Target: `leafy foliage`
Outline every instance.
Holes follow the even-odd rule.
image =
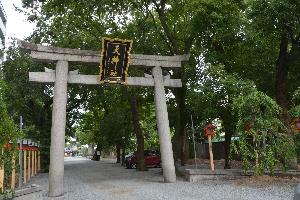
[[[51,91],[51,86],[47,86],[35,84],[28,81],[28,75],[29,71],[40,71],[46,66],[50,68],[51,65],[35,63],[23,52],[19,49],[15,47],[13,43],[6,52],[6,60],[3,64],[2,69],[3,79],[6,85],[6,89],[3,94],[3,96],[6,100],[7,109],[9,115],[16,124],[18,124],[20,116],[23,116],[23,129],[24,137],[34,139],[41,142],[42,167],[46,170],[49,157],[51,122],[51,106],[52,102]]]
[[[4,193],[6,193],[10,191],[11,190],[8,179],[9,179],[14,166],[13,167],[12,160],[16,160],[16,164],[18,160],[16,155],[17,155],[17,143],[19,139],[23,137],[23,135],[17,127],[12,118],[8,114],[5,100],[4,95],[6,87],[3,81],[1,79],[0,81],[0,166],[4,166],[5,171],[4,178]],[[7,144],[11,143],[11,148],[4,147],[6,146],[4,145],[9,145]]]
[[[0,149],[2,149],[4,148],[4,144],[6,144],[10,141],[12,141],[15,145],[17,141],[17,140],[20,135],[18,130],[14,122],[7,112],[7,109],[6,104],[4,100],[4,92],[5,86],[2,80],[0,83],[0,118],[1,116],[0,125]],[[3,161],[1,160],[0,160],[1,163]]]
[[[256,174],[261,174],[266,170],[273,172],[275,168],[280,164],[286,169],[292,156],[294,151],[294,147],[290,145],[288,137],[284,134],[285,128],[281,121],[278,118],[280,108],[273,99],[261,92],[257,91],[254,91],[248,95],[236,97],[233,106],[238,115],[237,131],[239,134],[239,141],[236,147],[234,146],[235,153],[240,154],[244,165],[245,169],[255,169]]]
[[[290,111],[291,115],[293,118],[300,117],[300,89],[299,89],[295,90],[295,91],[292,98],[293,106]]]

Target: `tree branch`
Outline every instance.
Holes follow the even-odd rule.
[[[285,24],[285,28],[287,31],[291,40],[293,45],[297,43],[297,41],[295,37],[294,36],[293,29],[292,31],[292,26],[288,24]]]
[[[184,54],[188,54],[189,53],[191,48],[194,41],[194,37],[192,36],[188,37],[185,39],[185,45]]]
[[[164,12],[165,6],[166,1],[165,0],[161,0],[161,2],[160,7],[155,0],[152,0],[156,7],[156,12],[158,13],[159,19],[163,28],[164,31],[169,41],[172,45],[173,50],[174,54],[178,55],[180,54],[179,49],[178,43],[176,38],[172,33],[169,26],[168,26],[166,17]]]
[[[174,54],[172,47],[168,40],[159,29],[155,20],[155,18],[151,11],[148,10],[149,13],[151,17],[154,24],[155,28],[158,32],[160,36],[166,44],[168,47],[172,55],[173,54]]]

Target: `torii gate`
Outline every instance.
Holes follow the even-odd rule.
[[[73,62],[92,63],[99,64],[100,60],[100,52],[94,51],[62,48],[38,45],[29,43],[22,41],[18,41],[18,46],[30,52],[30,56],[34,59],[46,62],[56,62],[56,70],[50,70],[45,68],[45,72],[29,72],[29,81],[47,83],[54,83],[54,91],[52,117],[50,156],[49,181],[49,197],[63,197],[64,193],[63,183],[64,171],[64,150],[65,136],[66,116],[67,94],[67,84],[80,84],[99,85],[98,79],[99,75],[84,75],[78,74],[78,71],[68,71],[69,62]],[[167,182],[176,182],[176,178],[170,132],[167,107],[164,87],[182,87],[182,83],[180,79],[172,79],[162,76],[162,68],[171,69],[180,69],[181,62],[188,61],[190,55],[168,56],[145,55],[137,54],[132,54],[131,59],[130,66],[152,68],[152,77],[127,77],[127,85],[144,86],[154,86],[157,124],[159,136],[160,148],[164,181]]]

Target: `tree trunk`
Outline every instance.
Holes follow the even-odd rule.
[[[41,146],[40,149],[41,163],[41,167],[43,172],[47,172],[49,171],[50,159],[50,144],[49,146],[51,139],[51,130],[52,114],[52,110],[50,106],[49,104],[49,106],[45,106],[43,110],[42,111],[46,114],[41,115],[41,119],[40,120],[38,129],[40,130],[40,134],[39,134]]]
[[[233,132],[234,134],[235,128],[235,123],[231,110],[227,109],[228,110],[223,110],[221,114],[220,115],[222,119],[225,133],[225,142],[224,146],[225,156],[225,162],[224,169],[229,169],[231,168],[230,157],[230,151],[231,139]]]
[[[225,132],[225,143],[224,147],[225,153],[225,162],[224,169],[229,169],[231,168],[230,157],[230,149],[231,141],[232,133],[228,132]]]
[[[177,160],[180,156],[181,164],[182,166],[186,164],[187,160],[189,157],[189,149],[185,147],[189,146],[188,145],[187,142],[188,142],[186,133],[185,132],[186,117],[185,110],[185,94],[186,88],[185,83],[183,79],[184,70],[182,66],[182,70],[175,73],[175,77],[178,78],[182,79],[183,84],[182,88],[177,88],[174,93],[177,106],[176,109],[176,119],[175,134],[173,144],[175,155],[175,160]]]
[[[280,51],[278,60],[276,64],[277,69],[276,74],[275,90],[277,103],[281,106],[282,110],[281,118],[284,124],[289,127],[290,125],[290,117],[288,113],[288,105],[289,103],[287,98],[288,84],[288,67],[289,69],[288,62],[288,38],[287,34],[283,31],[281,38]]]
[[[117,144],[116,147],[116,153],[117,159],[117,163],[120,163],[121,161],[121,149],[119,144]]]
[[[123,145],[122,150],[122,156],[120,157],[122,157],[121,161],[121,165],[124,166],[125,162],[125,145]]]
[[[97,145],[96,152],[93,152],[93,155],[95,156],[93,156],[96,161],[99,161],[101,157],[102,149],[102,148],[101,144],[98,143]],[[92,149],[94,149],[93,145],[92,144]]]
[[[292,131],[290,126],[291,122],[291,119],[288,110],[289,105],[288,96],[288,76],[289,66],[288,49],[289,43],[288,34],[284,31],[283,30],[281,37],[280,49],[279,56],[278,60],[276,64],[277,69],[276,74],[275,88],[276,100],[279,105],[282,109],[282,111],[280,115],[281,120],[285,125],[288,129],[288,134],[287,132],[290,142],[290,144],[294,146],[293,131]],[[297,169],[297,158],[296,153],[290,164],[290,168]]]
[[[176,89],[175,93],[174,93],[176,101],[177,106],[176,109],[176,117],[175,134],[173,140],[173,148],[175,160],[181,160],[181,165],[184,165],[186,161],[186,159],[184,155],[185,140],[184,127],[183,122],[184,124],[183,104],[182,93],[181,89]]]
[[[139,115],[138,111],[137,100],[134,91],[130,94],[128,94],[129,99],[131,108],[132,116],[134,131],[136,135],[137,141],[137,170],[140,171],[145,171],[146,169],[144,159],[144,136],[140,126],[139,119]]]

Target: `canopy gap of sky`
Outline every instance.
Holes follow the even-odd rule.
[[[23,39],[29,36],[33,31],[36,25],[25,20],[28,18],[23,14],[16,11],[14,5],[19,8],[22,8],[22,1],[20,0],[4,0],[0,1],[2,2],[5,12],[7,16],[6,35],[6,46],[10,46],[11,38],[14,38]]]

